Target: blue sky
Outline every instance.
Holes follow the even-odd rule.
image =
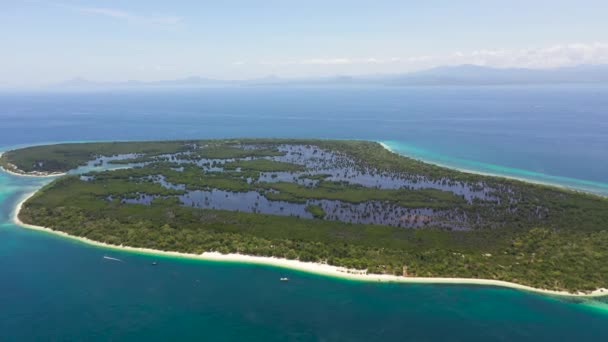
[[[276,75],[284,77],[309,77],[342,74],[367,74],[406,72],[440,65],[468,63],[501,67],[517,66],[538,68],[589,63],[608,63],[608,1],[546,1],[542,0],[478,1],[356,1],[227,0],[217,1],[174,1],[0,0],[0,86],[45,84],[76,77],[107,81],[135,79],[142,80],[170,79],[194,75],[226,79],[240,79]]]

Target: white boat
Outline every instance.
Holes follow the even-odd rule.
[[[103,259],[115,261],[122,262],[122,260],[120,259],[107,256],[103,256]]]
[[[280,277],[280,281],[284,282],[288,282],[289,280],[290,279],[286,277],[282,277],[281,279]]]

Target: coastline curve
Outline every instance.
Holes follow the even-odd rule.
[[[325,264],[271,257],[267,257],[238,254],[222,254],[218,252],[205,252],[201,254],[195,254],[151,249],[109,244],[82,237],[72,235],[45,227],[33,225],[22,222],[19,218],[19,213],[24,203],[38,192],[39,189],[24,196],[18,203],[12,215],[13,222],[17,225],[24,228],[52,234],[93,246],[139,254],[149,255],[168,256],[189,259],[209,261],[264,265],[295,270],[324,276],[364,282],[387,282],[408,284],[432,284],[477,285],[501,287],[550,296],[563,297],[595,298],[608,296],[608,288],[600,288],[588,293],[581,292],[573,293],[562,291],[548,290],[501,280],[465,278],[415,277],[404,277],[382,274],[368,274],[361,270],[349,269]]]

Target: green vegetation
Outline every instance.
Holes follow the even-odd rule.
[[[244,149],[229,145],[225,145],[222,141],[218,141],[211,146],[198,150],[190,156],[195,158],[218,159],[240,158],[253,157],[260,157],[281,156],[285,154],[279,151],[275,148]],[[226,141],[226,143],[230,143],[230,141]]]
[[[306,211],[312,214],[314,218],[320,219],[324,218],[326,214],[322,207],[318,205],[307,205],[305,208]]]
[[[6,167],[10,164],[14,165],[20,170],[24,172],[65,172],[85,164],[97,156],[109,156],[132,153],[137,154],[144,154],[149,156],[187,151],[191,148],[187,142],[109,142],[107,143],[97,143],[63,144],[28,147],[14,151],[9,151],[2,155],[0,159],[0,166]]]
[[[372,200],[394,202],[404,207],[417,208],[450,209],[467,207],[467,202],[461,197],[457,196],[450,192],[442,191],[434,189],[423,189],[417,190],[401,189],[397,190],[385,189],[369,188],[358,185],[353,185],[342,182],[320,182],[316,187],[309,187],[298,184],[286,182],[268,183],[265,187],[279,191],[266,194],[269,199],[286,201],[291,202],[303,202],[307,199],[322,199],[337,200],[354,203],[361,203]]]
[[[143,167],[91,173],[86,181],[77,176],[62,177],[49,184],[24,204],[19,217],[25,222],[108,243],[192,253],[208,251],[230,252],[324,262],[334,265],[364,269],[370,272],[415,276],[468,277],[506,280],[537,287],[560,290],[591,290],[608,285],[608,199],[601,197],[496,177],[474,175],[427,164],[391,153],[375,143],[359,141],[241,139],[234,140],[171,142],[65,144],[27,148],[8,152],[0,158],[0,166],[14,165],[24,172],[49,172],[66,171],[100,156],[134,153],[139,157],[130,160],[148,163]],[[410,188],[383,189],[327,180],[331,174],[297,174],[309,171],[308,167],[271,159],[286,155],[277,148],[282,144],[310,145],[321,151],[331,151],[349,156],[355,163],[354,168],[369,168],[379,173],[405,175],[415,180],[420,176],[446,184],[464,183],[490,190],[490,198],[469,201],[449,191],[427,188],[414,190]],[[374,201],[409,208],[433,209],[448,212],[447,216],[423,229],[408,229],[388,226],[354,224],[328,220],[326,211],[313,201],[330,200],[356,204]],[[213,189],[237,192],[256,191],[270,200],[279,200],[306,205],[305,210],[313,215],[314,220],[295,217],[186,207],[176,198],[190,190],[209,190]],[[314,184],[303,185],[297,182],[260,182],[260,172],[294,172],[294,178],[315,180]],[[204,170],[194,164],[179,164],[164,154],[178,154],[180,160],[235,159],[213,167],[224,167],[224,171]],[[125,204],[120,199],[137,198],[143,194],[156,196],[151,205]],[[464,223],[469,230],[452,232],[437,223]],[[155,182],[160,176],[164,181],[184,187],[169,188]],[[262,159],[242,160],[249,157]]]
[[[226,170],[234,170],[238,168],[245,171],[275,172],[286,171],[294,172],[297,171],[302,171],[306,168],[304,166],[295,164],[271,160],[265,159],[255,159],[251,160],[238,160],[233,162],[229,162],[223,165]]]
[[[324,180],[332,176],[331,174],[316,174],[312,175],[307,174],[303,175],[300,175],[299,178],[302,179],[319,180]]]

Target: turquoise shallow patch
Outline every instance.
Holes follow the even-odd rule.
[[[602,195],[608,195],[608,183],[551,175],[523,169],[488,163],[478,161],[455,158],[402,142],[396,141],[379,141],[395,152],[415,159],[472,172],[485,173],[500,176],[516,178],[534,182],[538,182],[551,185],[561,186]]]

